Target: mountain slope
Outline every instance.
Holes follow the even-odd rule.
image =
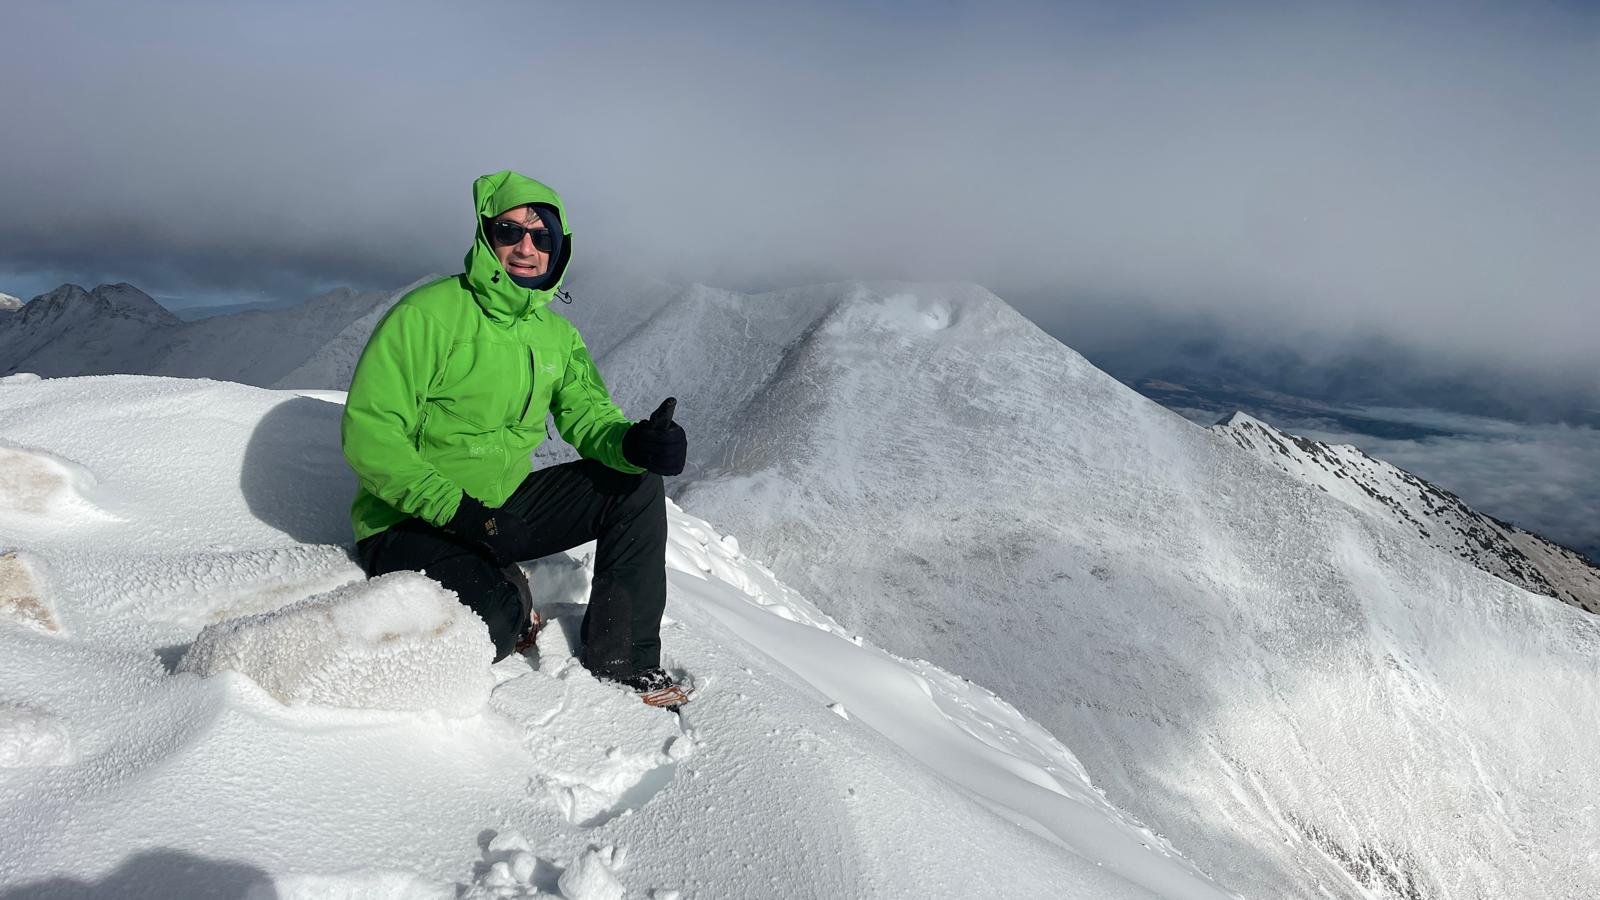
[[[490,664],[487,631],[447,593],[410,572],[365,582],[348,556],[347,506],[354,479],[338,461],[339,405],[320,399],[217,382],[123,376],[0,383],[0,824],[0,892],[19,896],[536,897],[788,896],[1225,897],[1163,840],[1104,801],[1069,750],[993,694],[929,664],[897,659],[848,633],[704,522],[670,508],[665,663],[693,678],[696,694],[681,719],[590,678],[572,656],[592,567],[592,544],[527,567],[548,626],[534,655]]]
[[[635,416],[674,393],[691,440],[691,465],[676,495],[685,508],[734,530],[787,581],[824,601],[827,613],[898,654],[925,658],[990,686],[1069,744],[1112,798],[1176,840],[1227,884],[1257,896],[1585,895],[1600,891],[1585,849],[1600,824],[1600,771],[1587,737],[1600,725],[1600,622],[1558,602],[1529,594],[1427,547],[1413,531],[1363,515],[1117,383],[980,288],[958,285],[844,284],[750,296],[704,289],[687,293],[628,336],[594,335],[607,381]]]
[[[330,337],[352,322],[395,299],[389,292],[357,292],[343,287],[286,309],[250,310],[227,315],[214,316],[187,323],[171,339],[167,347],[138,374],[203,377],[261,386],[273,385],[315,353]]]
[[[1590,612],[1600,612],[1600,569],[1577,553],[1510,524],[1476,512],[1451,493],[1349,445],[1331,445],[1289,434],[1239,411],[1210,428],[1292,476],[1311,485],[1368,514],[1384,518],[1416,531],[1424,542],[1529,591],[1556,598]]]

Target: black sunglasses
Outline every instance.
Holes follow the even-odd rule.
[[[501,246],[513,246],[519,244],[526,235],[531,235],[534,247],[541,252],[550,253],[553,248],[552,234],[548,228],[542,226],[528,227],[515,222],[504,220],[492,220],[489,227],[489,234],[493,242]]]

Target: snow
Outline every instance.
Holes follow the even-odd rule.
[[[900,657],[920,657],[986,685],[1066,743],[1113,802],[1167,837],[1226,886],[1253,896],[1360,896],[1411,883],[1424,895],[1581,896],[1600,894],[1590,839],[1600,827],[1600,766],[1582,735],[1600,730],[1600,618],[1524,591],[1438,552],[1412,528],[1362,513],[1125,388],[977,286],[841,283],[748,295],[700,287],[680,294],[645,324],[613,331],[616,313],[572,309],[622,405],[637,416],[671,393],[690,438],[690,462],[672,495],[687,511],[715,522],[854,634]]]
[[[1348,444],[1332,445],[1290,434],[1239,411],[1210,429],[1303,482],[1368,515],[1414,530],[1425,543],[1462,559],[1480,569],[1533,592],[1557,598],[1591,612],[1600,612],[1600,569],[1575,552],[1471,509],[1455,495]]]
[[[282,703],[390,710],[431,710],[458,717],[473,715],[487,703],[494,680],[488,669],[493,655],[483,622],[439,584],[415,572],[399,572],[344,587],[274,610],[205,627],[185,652],[176,671],[208,677],[227,670],[244,674]]]
[[[66,765],[74,761],[70,736],[64,724],[54,715],[26,704],[5,702],[0,704],[0,768],[13,768]]]
[[[429,897],[966,896],[1200,897],[1225,895],[1174,847],[1104,800],[1071,752],[989,691],[926,663],[895,658],[843,628],[708,523],[670,507],[669,590],[663,662],[695,688],[681,718],[593,678],[574,659],[574,641],[592,573],[593,545],[524,565],[548,623],[534,652],[495,663],[481,625],[428,580],[405,572],[365,582],[344,545],[349,484],[337,459],[337,396],[261,390],[221,382],[114,376],[45,380],[0,391],[1,438],[31,463],[58,465],[51,503],[0,523],[0,547],[38,574],[28,588],[55,612],[61,632],[0,623],[0,698],[29,767],[0,769],[0,890],[48,894],[116,891],[127,896]]]
[[[10,446],[0,443],[0,522],[9,522],[13,527],[44,528],[66,526],[105,517],[85,496],[94,491],[94,479],[84,467],[69,460],[30,447]]]
[[[844,283],[746,295],[695,286],[640,295],[589,291],[570,309],[625,409],[642,416],[673,394],[692,449],[670,516],[665,665],[693,680],[696,695],[679,720],[587,677],[571,648],[592,565],[586,548],[525,565],[550,624],[533,655],[492,664],[489,701],[471,716],[283,702],[238,672],[203,679],[174,669],[205,627],[273,612],[360,581],[346,545],[351,479],[337,452],[337,392],[258,390],[220,382],[124,377],[8,382],[0,392],[0,440],[28,475],[0,499],[1,584],[55,624],[14,612],[0,628],[0,699],[52,718],[72,740],[71,763],[0,771],[0,886],[131,884],[152,897],[266,885],[284,895],[538,896],[607,889],[599,875],[563,874],[600,863],[630,896],[1213,896],[1596,896],[1600,619],[1482,572],[1432,547],[1411,524],[1368,514],[1129,391],[976,286]],[[335,377],[362,336],[354,329],[319,362]]]

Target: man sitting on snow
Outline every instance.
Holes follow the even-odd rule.
[[[458,594],[486,623],[499,660],[528,644],[537,623],[517,561],[547,556],[595,539],[597,547],[590,602],[581,626],[581,662],[596,675],[639,691],[645,703],[677,709],[687,694],[660,666],[659,626],[665,603],[666,515],[662,476],[680,474],[686,459],[686,435],[672,419],[675,401],[670,398],[646,421],[632,422],[615,406],[575,326],[547,308],[567,270],[573,240],[560,197],[546,185],[511,171],[480,176],[472,187],[477,218],[463,273],[426,284],[403,296],[375,328],[354,372],[341,427],[343,451],[360,484],[351,509],[359,561],[369,577],[398,570],[420,570]],[[583,460],[531,472],[531,453],[543,441],[547,414]]]

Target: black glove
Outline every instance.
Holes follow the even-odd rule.
[[[459,509],[443,527],[452,534],[483,546],[498,565],[503,567],[517,561],[533,543],[534,536],[528,524],[519,517],[500,508],[489,508],[463,491]]]
[[[625,432],[622,442],[622,452],[625,460],[631,464],[661,475],[678,475],[683,471],[686,459],[687,445],[686,435],[682,427],[671,420],[677,401],[669,396],[647,420],[636,422]]]

